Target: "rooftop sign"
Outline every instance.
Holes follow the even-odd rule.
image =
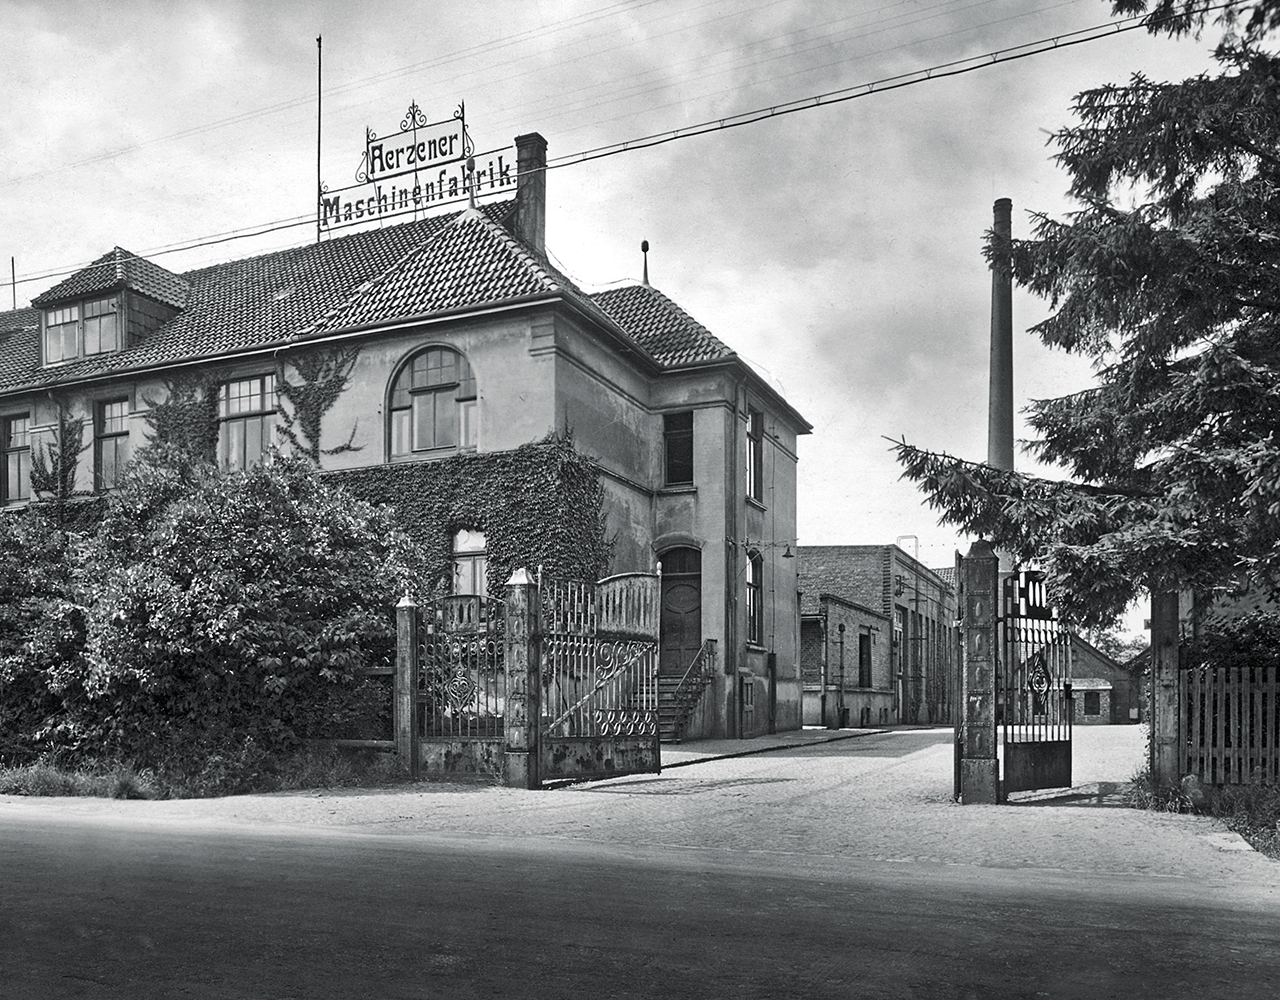
[[[357,180],[375,182],[465,160],[473,151],[466,131],[464,106],[460,105],[451,119],[430,123],[415,103],[411,102],[399,132],[383,139],[366,127],[366,153],[361,167],[357,172]]]
[[[317,201],[317,225],[321,231],[406,215],[423,213],[426,209],[469,201],[482,194],[499,193],[515,190],[516,155],[513,148],[476,153],[466,126],[464,105],[460,104],[450,119],[430,122],[415,102],[411,102],[398,131],[384,137],[366,127],[365,152],[355,173],[356,184],[333,190],[322,184]]]

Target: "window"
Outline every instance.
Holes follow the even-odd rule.
[[[3,452],[3,464],[0,468],[0,502],[6,503],[29,499],[30,495],[30,444],[28,414],[0,418],[0,448]]]
[[[763,490],[762,486],[763,446],[763,417],[761,412],[756,410],[748,410],[748,444],[746,474],[747,493],[751,499],[762,500]]]
[[[265,458],[272,443],[275,420],[275,396],[274,375],[265,375],[223,384],[220,388],[219,403],[219,460],[223,470],[243,470],[259,465]]]
[[[487,569],[487,542],[485,533],[463,529],[455,533],[453,549],[453,579],[452,592],[456,595],[486,595],[488,590]]]
[[[476,381],[469,364],[463,356],[448,348],[430,348],[414,357],[401,371],[393,385],[390,408],[390,455],[399,456],[444,449],[475,448],[477,440],[478,422]]]
[[[763,645],[763,619],[762,592],[763,558],[759,553],[749,554],[746,581],[747,613],[747,642],[757,645]]]
[[[1085,691],[1083,699],[1083,711],[1085,716],[1101,716],[1101,711],[1100,691]]]
[[[871,636],[869,632],[862,632],[859,636],[858,656],[859,660],[858,687],[869,688],[873,686],[872,673],[871,642]]]
[[[121,349],[118,316],[118,301],[114,296],[49,309],[45,311],[44,360],[46,364],[97,354],[116,351]]]
[[[98,402],[95,413],[95,490],[101,492],[116,489],[127,459],[128,432],[126,423],[128,406],[127,400]]]
[[[693,411],[678,413],[664,414],[665,486],[690,485],[694,482],[693,469]]]

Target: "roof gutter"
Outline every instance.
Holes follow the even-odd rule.
[[[533,304],[554,302],[563,298],[560,292],[542,292],[485,305],[466,307],[403,318],[389,324],[365,324],[312,335],[298,334],[243,349],[215,355],[203,355],[92,374],[61,381],[34,383],[21,387],[0,391],[0,399],[82,385],[96,384],[122,378],[199,365],[274,354],[292,347],[340,342],[371,332],[390,332],[414,326],[434,325],[464,317],[501,314]]]

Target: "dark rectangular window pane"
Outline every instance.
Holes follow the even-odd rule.
[[[693,413],[689,411],[684,413],[666,414],[664,420],[665,481],[666,485],[678,485],[691,484],[693,480]]]

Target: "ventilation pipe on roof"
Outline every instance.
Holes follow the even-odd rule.
[[[534,132],[516,137],[515,141],[517,153],[516,235],[540,253],[545,253],[546,176],[546,157],[547,141],[538,133]]]

